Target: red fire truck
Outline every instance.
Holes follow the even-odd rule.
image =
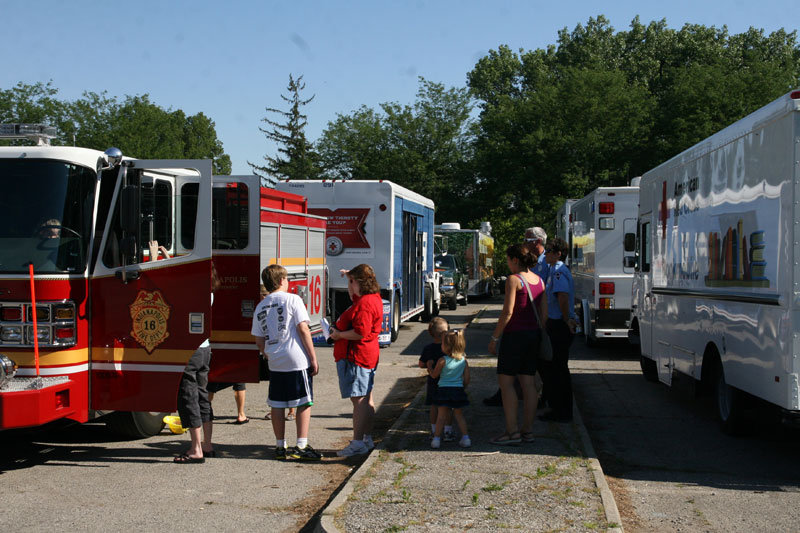
[[[46,146],[47,130],[42,126],[0,125],[0,138],[37,137],[41,146],[0,147],[0,412],[0,429],[36,426],[61,419],[83,422],[102,415],[112,428],[131,437],[149,436],[161,430],[163,413],[175,411],[178,384],[186,362],[199,345],[210,337],[213,351],[212,381],[258,381],[258,355],[250,333],[252,314],[259,297],[259,271],[270,262],[284,264],[290,274],[290,289],[304,297],[316,332],[325,309],[324,266],[325,219],[306,214],[305,198],[263,189],[255,176],[213,177],[209,160],[140,160],[125,158],[116,148],[103,152],[80,148]],[[222,284],[211,307],[210,282],[212,255]],[[166,252],[152,258],[149,244],[157,243]]]

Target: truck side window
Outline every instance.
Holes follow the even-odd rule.
[[[156,240],[160,246],[164,246],[168,250],[172,248],[173,240],[172,184],[164,180],[143,181],[141,191],[141,206],[142,216],[140,234],[143,240],[143,244],[150,240]]]
[[[106,266],[113,268],[121,266],[123,253],[127,264],[145,263],[150,261],[149,241],[156,241],[162,251],[161,258],[174,257],[174,235],[175,227],[173,207],[173,185],[170,181],[146,175],[140,172],[130,171],[126,179],[128,187],[138,187],[138,207],[134,206],[139,222],[134,230],[124,231],[120,219],[120,197],[118,197],[111,221],[103,261]]]
[[[195,183],[187,183],[182,186],[180,192],[178,211],[178,216],[180,224],[180,241],[181,247],[185,250],[191,250],[194,248],[195,236],[195,230],[197,215],[197,205],[199,190],[199,184]]]
[[[212,197],[212,215],[213,219],[212,234],[212,248],[220,250],[238,250],[246,248],[248,244],[249,223],[248,212],[248,186],[243,183],[225,183],[223,187],[214,187]]]

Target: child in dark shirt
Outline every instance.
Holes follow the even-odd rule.
[[[430,417],[431,429],[432,435],[435,430],[438,412],[438,408],[433,404],[438,382],[438,378],[431,377],[430,373],[436,365],[439,359],[444,356],[442,349],[442,341],[443,335],[449,330],[449,324],[444,318],[436,317],[430,320],[428,328],[428,332],[434,341],[424,347],[419,360],[419,367],[428,370],[426,398],[425,404],[430,406]],[[454,440],[452,429],[451,420],[444,420],[445,424],[444,433],[444,441],[450,441]]]

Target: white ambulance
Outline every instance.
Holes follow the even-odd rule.
[[[591,345],[599,339],[627,338],[628,334],[631,304],[631,290],[634,271],[633,264],[637,210],[639,193],[638,178],[634,178],[630,187],[600,187],[571,205],[570,214],[572,221],[567,242],[571,244],[570,268],[574,279],[576,312],[587,343]]]
[[[641,180],[632,336],[640,344],[642,369],[646,378],[670,385],[676,373],[692,377],[713,390],[723,430],[734,434],[747,427],[749,409],[757,398],[779,407],[787,420],[800,416],[800,335],[800,134],[800,90],[785,95],[646,173]]]

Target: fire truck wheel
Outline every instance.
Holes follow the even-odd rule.
[[[400,321],[400,307],[399,294],[395,294],[393,310],[392,316],[391,333],[391,342],[395,342],[398,337],[399,333]]]
[[[140,412],[131,412],[119,411],[108,414],[105,419],[106,423],[111,431],[123,437],[131,439],[139,439],[151,437],[161,432],[165,425],[162,418],[170,413]]]

